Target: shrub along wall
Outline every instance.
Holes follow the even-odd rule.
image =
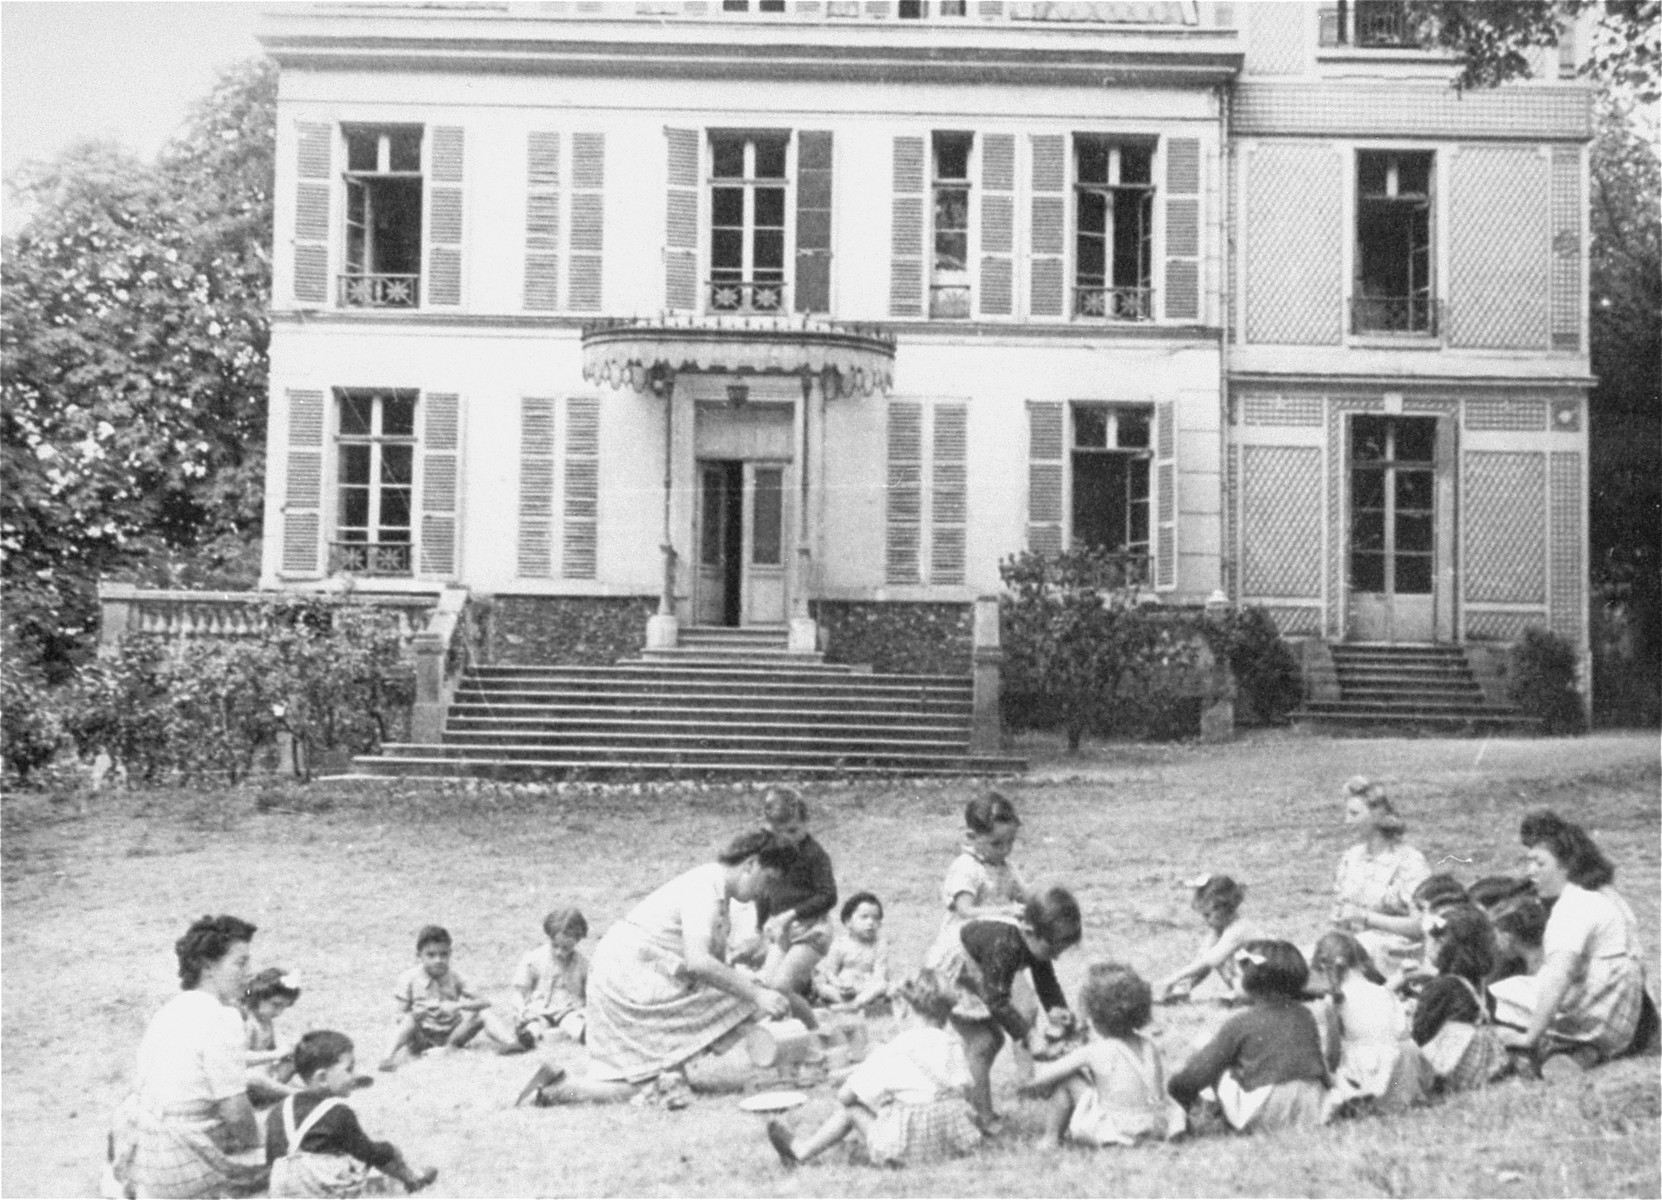
[[[474,603],[483,607],[480,619],[483,652],[488,662],[507,665],[607,665],[638,654],[644,648],[648,618],[658,610],[656,597],[560,596],[505,595],[488,599],[476,596]]]
[[[973,607],[970,603],[931,603],[837,601],[820,600],[812,605],[814,617],[820,623],[827,662],[870,665],[877,672],[968,675],[972,669]]]

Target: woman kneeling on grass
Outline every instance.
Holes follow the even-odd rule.
[[[110,1173],[120,1195],[131,1197],[229,1197],[250,1195],[265,1188],[268,1173],[247,1089],[243,1023],[238,1005],[248,983],[249,946],[256,927],[231,915],[201,917],[174,945],[182,991],[155,1013],[139,1046],[134,1091],[117,1112],[110,1142]]]
[[[586,1024],[589,1067],[586,1077],[567,1079],[560,1067],[544,1066],[521,1093],[520,1102],[535,1096],[540,1104],[626,1101],[640,1092],[671,1108],[685,1107],[689,1091],[681,1066],[701,1053],[720,1053],[736,1045],[750,1024],[761,1017],[782,1018],[792,1011],[788,998],[726,963],[729,901],[751,902],[793,862],[796,851],[763,830],[734,839],[714,861],[687,871],[651,894],[608,930],[596,946],[587,983]]]

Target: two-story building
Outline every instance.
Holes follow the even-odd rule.
[[[1417,46],[1398,5],[1377,3],[647,2],[317,7],[277,9],[262,40],[281,65],[265,587],[308,589],[348,572],[361,590],[431,591],[448,582],[495,598],[499,653],[509,660],[612,658],[695,625],[770,626],[799,650],[956,671],[966,665],[970,601],[998,589],[1000,560],[1024,549],[1100,546],[1163,600],[1199,603],[1216,594],[1267,607],[1287,636],[1331,641],[1503,643],[1539,623],[1586,649],[1586,196],[1589,95],[1548,53],[1534,82],[1457,93],[1450,59]]]

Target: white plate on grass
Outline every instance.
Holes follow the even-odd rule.
[[[756,1094],[745,1098],[739,1102],[739,1107],[745,1111],[761,1113],[771,1113],[789,1110],[805,1103],[808,1098],[804,1092],[793,1090],[776,1090]]]

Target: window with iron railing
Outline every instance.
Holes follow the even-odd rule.
[[[1076,403],[1071,405],[1072,431],[1070,516],[1072,545],[1079,549],[1094,549],[1113,556],[1125,585],[1148,583],[1150,546],[1150,469],[1152,412],[1148,407]]]
[[[929,316],[938,318],[967,319],[971,314],[970,236],[971,198],[970,166],[974,148],[974,134],[960,132],[934,132],[931,139],[931,247]]]
[[[1084,320],[1135,321],[1151,319],[1154,313],[1152,283],[1153,145],[1080,135],[1074,138],[1076,217],[1073,316]]]
[[[1431,39],[1423,21],[1417,19],[1403,0],[1339,0],[1321,10],[1320,44],[1325,47],[1343,46],[1364,49],[1411,49],[1428,47]]]
[[[346,192],[345,270],[340,276],[338,302],[345,307],[418,307],[420,302],[424,178],[421,163],[423,134],[422,126],[347,126],[343,128],[347,153]]]
[[[1355,334],[1437,334],[1438,314],[1432,276],[1433,261],[1432,192],[1435,155],[1430,151],[1359,151],[1356,158],[1357,198],[1355,277],[1350,330]]]
[[[707,295],[710,312],[772,313],[788,311],[785,289],[788,133],[711,133],[710,138],[711,162],[710,189],[710,272]]]
[[[345,389],[336,392],[338,414],[335,535],[331,542],[331,569],[362,575],[405,576],[412,574],[412,522],[416,392]]]

